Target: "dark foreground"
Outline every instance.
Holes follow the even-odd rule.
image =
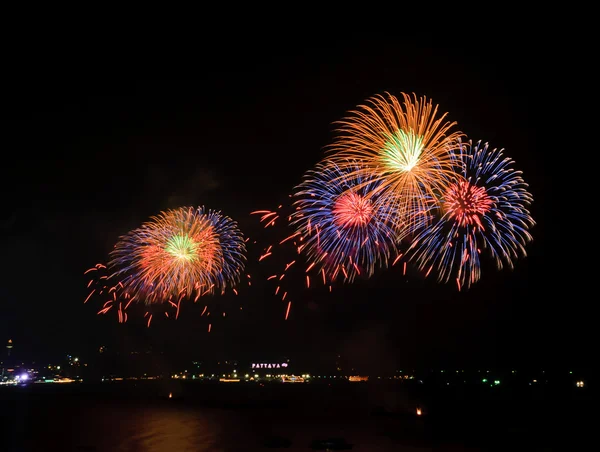
[[[519,390],[481,387],[427,388],[395,383],[295,384],[259,384],[178,382],[170,381],[120,382],[98,384],[32,385],[25,387],[0,387],[2,438],[1,451],[12,452],[79,451],[100,452],[109,451],[172,452],[289,450],[308,451],[317,446],[316,441],[335,437],[343,439],[354,452],[438,450],[442,451],[573,450],[592,445],[593,411],[589,392],[569,389],[556,390],[540,387]],[[423,416],[416,416],[416,407],[422,408]]]

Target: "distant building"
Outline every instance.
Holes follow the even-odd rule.
[[[15,370],[21,367],[15,360],[13,346],[14,348],[14,344],[12,339],[8,339],[6,346],[6,356],[1,360],[0,365],[0,378],[3,379],[10,376],[14,375]]]
[[[291,376],[287,375],[281,376],[283,384],[284,383],[304,383],[305,381],[304,377],[300,376],[296,376],[292,375]]]
[[[348,378],[350,382],[364,382],[368,381],[369,377],[368,376],[364,376],[357,375],[353,376],[349,376],[349,378]]]

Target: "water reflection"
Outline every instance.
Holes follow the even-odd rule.
[[[112,450],[121,451],[145,451],[149,452],[176,451],[194,451],[203,452],[223,450],[218,444],[221,431],[219,425],[205,413],[179,407],[163,407],[145,411],[137,414],[131,413],[128,422],[132,422],[130,435],[119,438],[119,444],[115,444]]]
[[[351,445],[354,452],[376,452],[422,450],[484,450],[510,450],[514,444],[533,446],[527,450],[538,450],[546,432],[562,432],[570,438],[576,438],[586,431],[591,431],[584,415],[590,410],[585,399],[542,399],[524,394],[511,398],[511,393],[483,398],[481,393],[435,393],[436,406],[431,407],[432,396],[423,405],[403,390],[379,385],[351,385],[337,387],[276,385],[271,387],[210,385],[193,385],[184,389],[158,386],[93,386],[12,388],[0,392],[0,452],[80,451],[93,452],[246,452],[272,450],[309,451],[315,440],[339,438]]]

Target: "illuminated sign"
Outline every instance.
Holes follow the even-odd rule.
[[[252,369],[274,369],[287,368],[289,363],[285,362],[283,363],[252,363],[251,365]]]

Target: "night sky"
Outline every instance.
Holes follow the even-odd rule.
[[[44,359],[69,353],[87,353],[103,344],[120,349],[158,347],[189,356],[263,359],[283,355],[308,357],[341,352],[359,366],[369,367],[385,361],[400,366],[465,366],[582,365],[585,357],[585,330],[579,322],[584,315],[570,303],[554,301],[564,288],[546,230],[550,178],[546,172],[546,152],[539,143],[539,76],[544,66],[525,41],[516,46],[430,46],[388,37],[384,41],[340,39],[309,45],[246,42],[226,51],[199,48],[190,66],[161,66],[160,60],[123,64],[107,57],[82,59],[67,53],[63,57],[16,58],[2,100],[3,143],[0,284],[0,342],[12,337],[23,356]],[[257,264],[258,252],[250,251],[248,269],[256,284],[240,289],[240,296],[212,297],[208,302],[215,318],[209,335],[206,318],[199,317],[204,304],[184,305],[180,320],[157,319],[148,330],[139,310],[133,309],[128,324],[117,324],[116,315],[96,316],[102,302],[82,303],[87,294],[85,270],[106,259],[117,238],[164,209],[202,204],[234,218],[249,238],[266,235],[252,210],[274,208],[287,198],[304,173],[325,156],[324,148],[334,138],[334,122],[368,97],[386,91],[393,94],[414,93],[431,98],[468,137],[504,149],[522,171],[535,200],[530,209],[536,222],[527,258],[516,261],[516,269],[498,271],[488,262],[483,267],[482,280],[465,293],[414,274],[406,278],[397,267],[328,294],[297,289],[289,320],[284,321],[285,307],[263,280],[270,272]]]

